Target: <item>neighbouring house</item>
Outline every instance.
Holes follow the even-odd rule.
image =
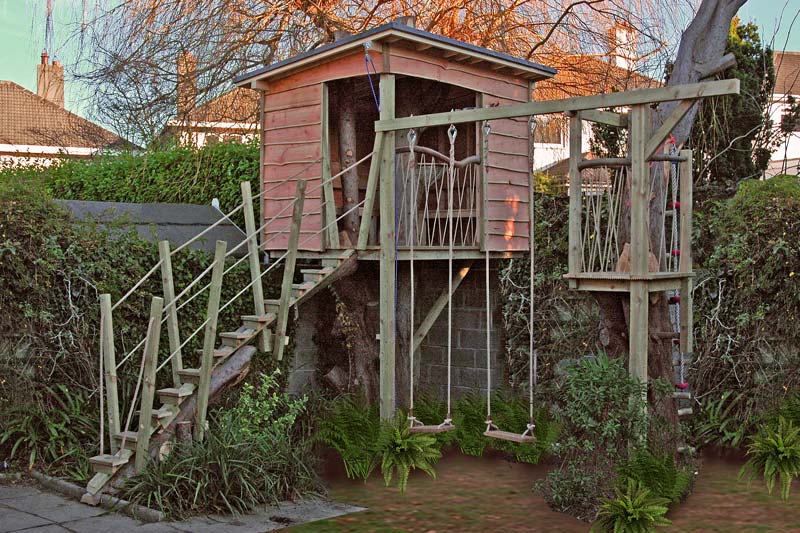
[[[780,125],[785,114],[791,105],[792,100],[800,100],[800,52],[794,51],[775,51],[773,56],[776,79],[773,93],[770,103],[770,117],[774,125]],[[771,177],[778,174],[787,173],[800,174],[800,124],[787,134],[786,139],[773,153],[767,169],[764,177]]]
[[[209,143],[231,140],[245,142],[257,138],[260,131],[258,122],[259,110],[259,101],[257,92],[247,88],[234,88],[198,106],[197,97],[197,73],[196,60],[190,53],[183,53],[177,60],[177,115],[168,121],[160,136],[164,138],[172,138],[177,140],[179,145],[201,147]]]
[[[64,68],[58,61],[50,62],[46,52],[41,55],[41,62],[37,67],[37,94],[11,81],[0,80],[0,164],[49,164],[63,158],[87,158],[100,151],[124,148],[128,143],[110,131],[65,109],[64,104]]]

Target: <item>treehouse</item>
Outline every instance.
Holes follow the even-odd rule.
[[[418,259],[440,258],[450,244],[449,233],[452,229],[454,253],[459,257],[480,257],[481,251],[503,254],[529,250],[530,170],[527,116],[492,121],[490,136],[481,123],[424,127],[414,132],[414,140],[404,133],[375,134],[373,123],[378,120],[529,102],[534,82],[553,76],[551,68],[392,22],[250,73],[238,80],[239,85],[262,90],[262,217],[273,220],[261,238],[266,251],[286,250],[296,183],[305,179],[307,186],[300,242],[301,253],[307,256],[358,247],[360,259],[378,258],[380,228],[385,227],[376,202],[385,183],[387,165],[393,166],[396,176],[393,194],[398,248],[401,258],[413,247]],[[449,182],[451,149],[453,154],[452,187]],[[375,150],[384,141],[384,152]],[[452,215],[452,228],[448,226],[448,215]]]

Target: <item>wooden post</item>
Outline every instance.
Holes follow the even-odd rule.
[[[357,249],[363,250],[367,247],[372,221],[372,216],[378,180],[380,179],[380,166],[384,140],[384,132],[377,132],[375,136],[372,159],[371,160],[362,218],[359,233]]]
[[[150,317],[148,331],[144,349],[144,367],[140,408],[134,467],[137,473],[142,471],[147,463],[150,439],[152,432],[152,420],[153,402],[155,394],[156,369],[157,367],[161,328],[161,318],[163,309],[164,299],[154,296],[151,301]]]
[[[396,280],[395,263],[396,259],[395,238],[395,132],[387,132],[383,141],[380,166],[380,350],[380,415],[383,420],[392,420],[395,412],[395,379],[396,319],[395,312]],[[382,74],[380,78],[380,120],[394,119],[395,111],[395,76],[390,74]]]
[[[175,388],[181,387],[181,378],[179,372],[183,369],[179,328],[177,310],[177,302],[175,302],[175,294],[169,241],[164,240],[159,242],[159,253],[161,264],[161,270],[164,302],[166,303],[167,311],[167,328],[169,340],[170,352],[172,354],[171,364],[173,384]]]
[[[278,313],[274,347],[278,361],[282,360],[286,342],[286,335],[288,326],[289,310],[291,306],[292,290],[302,218],[306,186],[306,180],[298,180],[296,187],[296,194],[293,209],[290,233],[287,249],[288,254],[285,261],[279,308]]]
[[[631,275],[637,277],[645,277],[649,270],[649,225],[650,179],[649,166],[645,156],[645,146],[649,134],[648,108],[644,105],[636,105],[629,112],[629,147],[631,162]],[[648,383],[648,323],[649,303],[648,286],[646,281],[631,281],[630,284],[629,371],[632,376],[643,383]]]
[[[263,285],[261,280],[260,257],[258,242],[256,232],[255,218],[252,199],[251,185],[249,181],[244,181],[240,184],[243,200],[243,206],[245,225],[245,230],[247,234],[247,244],[254,302],[254,313],[259,316],[266,315],[263,291]],[[269,350],[269,339],[267,335],[267,328],[263,328],[258,337],[258,351],[265,352]]]
[[[110,294],[100,294],[100,306],[103,335],[101,339],[103,356],[104,373],[109,430],[112,435],[119,434],[121,430],[119,408],[114,337],[113,327],[111,298]],[[113,454],[118,451],[118,446],[112,437],[110,446]]]
[[[333,184],[330,180],[331,174],[330,131],[329,108],[330,103],[329,98],[329,88],[327,83],[322,83],[321,135],[322,179],[323,183],[324,209],[323,208],[325,224],[328,229],[325,233],[328,247],[336,249],[340,248],[338,229],[336,221],[336,208],[334,194]]]
[[[196,441],[202,441],[204,437],[209,396],[211,374],[213,369],[213,353],[217,337],[217,322],[220,303],[221,290],[225,265],[226,241],[217,241],[215,250],[214,263],[210,284],[207,311],[207,320],[204,330],[204,338],[197,397],[197,406],[195,420],[195,437]]]
[[[680,165],[680,183],[679,187],[680,211],[680,233],[679,248],[681,252],[679,260],[679,271],[683,273],[692,273],[693,268],[692,249],[693,191],[693,167],[692,150],[683,150],[679,153],[685,160]],[[685,354],[691,354],[693,350],[693,280],[690,276],[682,279],[681,284],[680,324],[681,328],[681,351]]]
[[[582,121],[579,113],[570,113],[569,118],[569,220],[568,237],[569,241],[568,254],[568,271],[572,276],[582,272],[582,260],[581,218],[582,198],[582,184],[581,175],[578,165],[582,158]],[[577,288],[577,280],[571,279],[567,282],[572,289]]]

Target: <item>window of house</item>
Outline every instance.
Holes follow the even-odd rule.
[[[534,142],[538,143],[553,144],[562,144],[564,124],[561,115],[539,115],[535,117],[536,127],[534,134]]]

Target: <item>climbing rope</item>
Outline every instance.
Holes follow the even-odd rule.
[[[448,295],[447,368],[447,413],[442,425],[447,426],[452,425],[451,402],[451,370],[452,348],[452,314],[453,270],[454,237],[453,232],[453,202],[455,151],[455,142],[457,135],[457,129],[452,123],[448,129],[449,147],[448,194]]]
[[[409,409],[408,418],[412,427],[418,422],[414,415],[414,381],[415,361],[414,320],[415,298],[414,242],[414,224],[415,220],[414,211],[416,197],[415,186],[416,182],[415,165],[415,155],[414,150],[416,142],[416,131],[412,128],[407,135],[410,150],[409,163],[410,184],[411,188],[410,197],[412,200],[409,204],[410,218],[409,222],[411,238],[409,244],[410,294],[410,315],[409,322],[410,326],[409,341],[409,359],[410,363],[409,374],[410,391],[409,398]]]

